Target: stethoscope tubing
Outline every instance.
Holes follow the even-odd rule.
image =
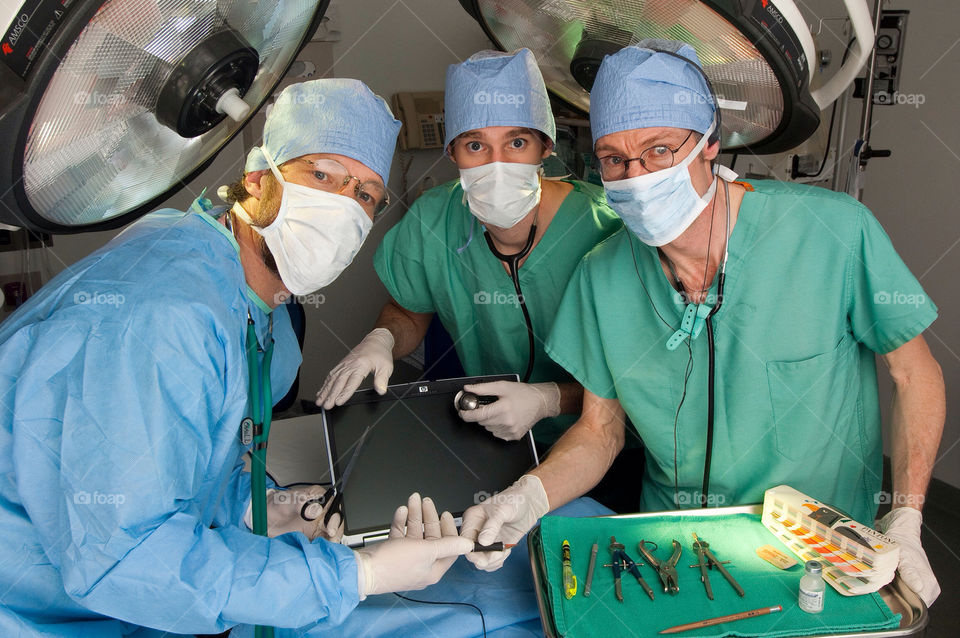
[[[531,251],[536,235],[537,225],[535,222],[531,226],[525,246],[519,251],[510,255],[500,252],[494,244],[492,238],[486,230],[484,236],[491,253],[498,259],[507,264],[517,297],[524,319],[528,336],[529,352],[526,370],[521,380],[524,384],[528,382],[532,374],[535,358],[535,338],[531,318],[522,291],[519,279],[519,263]]]

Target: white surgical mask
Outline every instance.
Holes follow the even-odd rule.
[[[539,164],[529,164],[505,162],[493,162],[476,167],[460,169],[460,181],[471,213],[484,223],[502,228],[512,228],[540,202],[541,192],[540,178],[543,167]]]
[[[256,227],[238,202],[232,209],[262,237],[275,260],[283,285],[295,295],[309,294],[333,282],[352,261],[371,230],[372,222],[359,204],[352,198],[285,181],[266,149],[261,149],[274,175],[283,188],[279,211],[274,221],[265,228]]]
[[[687,229],[711,201],[716,190],[717,182],[716,176],[704,196],[699,195],[693,185],[688,167],[703,150],[715,126],[711,126],[691,152],[679,163],[669,168],[621,180],[603,182],[608,203],[621,218],[626,226],[643,242],[652,246],[662,246],[676,239]],[[728,181],[736,178],[736,174],[725,167],[717,165],[716,173]]]

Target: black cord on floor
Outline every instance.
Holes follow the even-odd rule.
[[[450,601],[446,602],[440,601],[429,601],[411,598],[396,592],[393,593],[401,599],[416,603],[440,605],[459,605],[471,607],[479,613],[482,625],[482,630],[484,638],[486,638],[486,631],[484,615],[481,609],[477,606],[473,604],[464,602],[456,602]]]

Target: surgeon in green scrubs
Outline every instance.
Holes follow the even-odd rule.
[[[528,332],[507,263],[493,255],[484,235],[488,233],[497,251],[509,255],[530,249],[519,262],[519,282],[535,335],[534,363],[528,383],[498,382],[468,386],[466,390],[499,397],[495,403],[459,413],[465,421],[476,422],[503,439],[516,440],[531,430],[541,448],[551,445],[580,412],[582,386],[542,351],[568,279],[582,256],[622,225],[604,201],[602,188],[575,180],[544,179],[541,162],[553,149],[556,128],[544,84],[532,52],[523,48],[515,53],[481,52],[448,70],[445,96],[446,150],[461,172],[460,179],[427,191],[385,237],[375,256],[375,269],[393,298],[383,309],[373,331],[330,373],[317,401],[328,409],[347,400],[367,375],[373,372],[375,389],[384,392],[395,359],[411,352],[422,340],[435,312],[452,337],[465,372],[469,375],[516,373],[523,379],[529,360]]]
[[[875,353],[888,365],[895,387],[891,426],[894,508],[878,525],[901,544],[901,576],[929,605],[940,592],[920,542],[921,509],[945,419],[945,390],[940,370],[921,334],[938,314],[870,211],[849,196],[813,187],[770,181],[739,182],[717,163],[716,104],[691,46],[651,40],[604,59],[591,94],[591,126],[606,196],[626,226],[586,255],[571,279],[546,346],[547,352],[585,386],[583,413],[542,464],[511,488],[509,503],[479,505],[465,513],[463,529],[478,530],[480,542],[512,542],[517,530],[526,531],[537,517],[589,489],[604,472],[623,440],[625,414],[643,439],[648,454],[640,504],[647,511],[760,503],[767,489],[784,483],[872,525],[881,493],[882,447]],[[712,446],[708,444],[710,330],[715,360]],[[489,555],[467,558],[487,569],[501,557]]]

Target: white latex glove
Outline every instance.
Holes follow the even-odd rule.
[[[408,505],[399,507],[395,512],[388,540],[354,551],[358,566],[358,584],[361,600],[368,595],[421,589],[437,582],[455,561],[457,557],[473,549],[473,542],[458,536],[453,517],[446,511],[440,517],[432,500],[415,493],[408,498]]]
[[[920,511],[911,507],[898,507],[893,509],[878,522],[878,530],[900,544],[900,559],[898,570],[905,584],[916,593],[928,607],[940,596],[941,590],[921,544],[921,535],[922,515]]]
[[[326,409],[341,405],[349,399],[369,373],[374,373],[374,388],[378,394],[384,394],[394,367],[392,351],[395,341],[390,331],[384,328],[376,328],[368,334],[328,375],[321,390],[317,393],[316,404]]]
[[[291,532],[301,532],[312,540],[320,538],[339,543],[343,535],[343,523],[339,513],[333,514],[326,526],[323,521],[326,512],[332,503],[333,498],[324,506],[315,504],[308,507],[306,514],[316,519],[309,521],[304,520],[300,514],[302,506],[309,500],[323,495],[327,488],[318,485],[291,488],[286,490],[271,489],[267,491],[267,506],[268,536],[272,537]],[[252,504],[247,509],[243,522],[252,530]]]
[[[458,414],[464,421],[477,423],[499,438],[510,441],[520,439],[538,422],[544,418],[557,416],[560,412],[560,390],[556,383],[551,382],[534,384],[506,381],[464,385],[464,390],[479,395],[491,395],[499,397],[495,402],[480,406],[473,410],[458,410]]]
[[[460,533],[461,537],[487,545],[500,541],[511,544],[517,543],[549,509],[547,496],[539,478],[529,474],[523,476],[507,489],[492,496],[483,502],[468,509],[464,513]],[[486,571],[495,571],[501,567],[511,551],[507,549],[500,552],[472,552],[467,554],[467,559],[479,569]]]

